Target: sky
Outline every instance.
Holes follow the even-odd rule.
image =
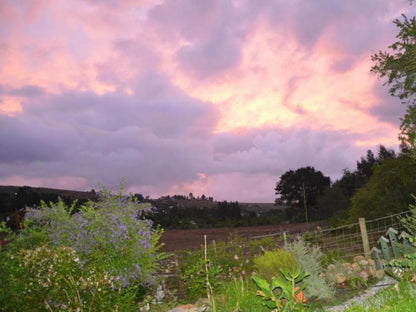
[[[300,1],[296,0],[164,0],[0,0],[0,185],[21,185],[79,190],[99,189],[101,184],[109,188],[117,188],[125,177],[125,191],[156,197],[164,195],[188,194],[212,196],[217,200],[248,202],[273,202],[276,196],[274,189],[280,176],[287,171],[311,165],[334,181],[341,177],[344,169],[354,170],[357,161],[370,149],[375,151],[380,144],[397,149],[400,120],[406,107],[388,94],[388,89],[378,77],[370,73],[372,55],[392,44],[398,31],[392,21],[404,14],[412,18],[416,7],[405,0]]]

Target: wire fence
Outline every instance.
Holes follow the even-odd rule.
[[[330,252],[335,253],[342,258],[352,258],[355,256],[364,254],[362,233],[359,222],[338,227],[328,228],[317,227],[312,231],[300,233],[292,233],[288,232],[271,234],[252,237],[252,239],[256,239],[274,236],[277,239],[287,242],[300,236],[306,241],[314,245],[320,246],[321,250],[326,253]],[[376,247],[381,236],[385,234],[390,227],[400,232],[403,228],[400,219],[408,215],[411,212],[407,211],[372,220],[366,220],[365,223],[370,248]]]

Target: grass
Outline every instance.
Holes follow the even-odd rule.
[[[257,288],[252,281],[240,277],[228,282],[224,285],[222,294],[217,295],[218,311],[236,311],[255,312],[270,311],[270,309],[265,308],[262,303],[262,299],[256,295]]]
[[[365,301],[364,305],[362,306],[355,305],[344,311],[348,312],[365,312],[384,311],[391,312],[412,311],[416,311],[416,284],[405,281],[403,281],[394,287],[390,287],[380,292],[373,297]]]

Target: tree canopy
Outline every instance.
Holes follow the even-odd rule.
[[[278,196],[276,199],[276,203],[284,203],[295,209],[289,212],[289,216],[293,219],[303,220],[307,219],[307,215],[308,213],[311,220],[320,218],[316,211],[316,204],[319,197],[330,184],[330,178],[323,175],[322,171],[316,171],[314,167],[306,167],[300,168],[295,171],[290,170],[282,175],[276,185],[275,192]]]
[[[403,21],[399,19],[394,20],[394,24],[399,28],[399,32],[396,38],[398,40],[388,47],[391,51],[380,51],[372,56],[372,60],[374,64],[370,70],[381,78],[387,78],[386,84],[390,87],[389,91],[392,96],[398,97],[409,106],[405,116],[401,120],[400,133],[399,138],[404,146],[408,146],[415,156],[416,144],[415,146],[416,130],[416,110],[415,106],[416,80],[416,21],[415,17],[409,18],[402,14]]]
[[[349,211],[350,218],[349,222],[356,222],[359,217],[372,218],[376,218],[391,214],[408,210],[409,205],[411,202],[411,198],[410,194],[416,190],[416,163],[411,159],[407,157],[400,157],[385,161],[383,164],[375,168],[374,172],[369,181],[355,193],[351,200],[351,207]]]

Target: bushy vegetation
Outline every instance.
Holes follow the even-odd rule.
[[[227,242],[211,242],[207,247],[208,273],[205,267],[206,262],[203,249],[191,250],[184,250],[178,254],[179,271],[183,289],[188,299],[192,301],[198,299],[206,294],[206,275],[208,274],[210,282],[215,290],[220,289],[226,284],[232,283],[242,277],[250,276],[254,270],[252,257],[250,255],[261,253],[260,245],[263,248],[271,248],[275,245],[268,239],[264,240],[259,244],[251,244],[247,249],[245,241],[238,237],[230,237]]]
[[[39,209],[27,208],[21,232],[8,239],[9,242],[1,253],[3,267],[0,270],[1,279],[7,287],[2,287],[0,294],[0,304],[6,310],[71,310],[93,310],[108,311],[119,310],[128,311],[144,298],[145,294],[158,282],[157,262],[161,255],[158,251],[160,246],[158,242],[161,231],[152,227],[152,222],[144,218],[144,212],[147,207],[138,203],[131,196],[122,196],[122,189],[116,196],[103,189],[97,202],[90,201],[81,206],[78,212],[72,214],[74,206],[69,207],[62,201],[48,205],[43,202]],[[17,292],[23,296],[16,296]]]
[[[285,246],[285,250],[293,254],[297,262],[304,272],[308,272],[309,274],[305,280],[308,284],[308,286],[305,290],[305,295],[309,298],[326,299],[333,298],[335,291],[326,281],[322,276],[324,269],[321,264],[322,260],[324,256],[318,247],[307,244],[304,240],[300,239]]]
[[[258,272],[258,276],[271,282],[271,279],[273,276],[283,278],[281,271],[281,269],[287,269],[290,271],[294,271],[298,264],[293,253],[286,251],[282,249],[273,249],[275,250],[268,251],[254,258],[254,265]]]

